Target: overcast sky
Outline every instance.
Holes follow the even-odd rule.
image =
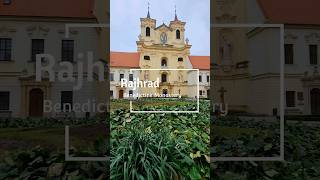
[[[178,18],[186,23],[186,38],[188,38],[192,46],[191,51],[191,55],[210,55],[210,0],[137,0],[111,0],[111,51],[118,51],[133,52],[137,51],[136,42],[138,40],[138,36],[140,32],[140,17],[146,17],[147,13],[147,5],[150,1],[150,13],[152,18],[157,20],[157,26],[161,25],[163,22],[168,25],[170,21],[174,20],[174,7],[176,4],[177,10]]]

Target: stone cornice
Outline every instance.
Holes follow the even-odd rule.
[[[145,45],[142,41],[137,41],[138,49],[139,47],[139,46],[145,49],[160,50],[176,51],[183,51],[191,48],[191,45],[186,45],[183,47],[174,47],[173,45],[169,45],[165,46],[156,44],[149,46]]]

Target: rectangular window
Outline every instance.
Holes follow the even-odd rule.
[[[36,61],[36,55],[39,54],[43,54],[44,52],[44,39],[32,39],[31,55],[31,59],[32,61]]]
[[[113,90],[110,90],[110,97],[113,98]]]
[[[144,56],[144,60],[150,60],[150,56]]]
[[[61,110],[64,112],[71,112],[72,108],[73,100],[73,92],[71,91],[61,91]]]
[[[74,40],[62,40],[62,46],[61,57],[61,61],[66,61],[73,62],[74,58]]]
[[[120,74],[120,78],[119,81],[120,81],[124,78],[124,74]]]
[[[202,76],[200,74],[199,78],[199,82],[202,82]]]
[[[207,82],[210,82],[210,77],[211,76],[207,75]]]
[[[295,91],[286,91],[286,103],[287,107],[295,107]]]
[[[317,56],[318,46],[316,45],[309,45],[309,49],[310,63],[312,65],[316,65],[317,63],[317,58],[318,60]]]
[[[112,73],[110,73],[110,81],[114,81],[114,74]]]
[[[0,38],[0,61],[10,61],[11,59],[12,40],[8,38]]]
[[[285,64],[293,64],[293,61],[294,57],[293,59],[294,53],[293,48],[293,44],[285,44]]]
[[[4,111],[8,111],[9,110],[10,100],[10,92],[0,92],[0,110]]]
[[[202,90],[199,91],[199,92],[200,97],[201,96],[203,95]]]
[[[133,94],[133,90],[129,90],[129,96],[132,96]]]
[[[133,81],[133,74],[129,74],[129,81]]]

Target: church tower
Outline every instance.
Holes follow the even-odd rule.
[[[154,30],[156,27],[156,20],[151,18],[150,14],[149,3],[148,4],[148,10],[147,17],[145,18],[140,18],[141,28],[141,32],[139,36],[139,40],[149,42],[154,38],[155,34],[154,35]]]
[[[169,26],[173,31],[173,35],[175,35],[175,39],[174,37],[175,42],[172,42],[178,45],[184,45],[185,43],[184,38],[185,40],[185,25],[186,23],[179,20],[177,15],[176,8],[175,9],[175,16],[174,21],[171,21],[169,25]]]
[[[154,81],[158,78],[160,78],[160,87],[153,93],[166,94],[187,94],[188,91],[187,86],[188,77],[187,76],[187,72],[182,70],[171,71],[167,69],[186,69],[190,68],[190,63],[188,63],[188,58],[190,54],[190,50],[191,46],[188,40],[185,36],[185,27],[186,23],[180,20],[175,10],[174,18],[168,25],[163,22],[160,26],[157,27],[156,20],[151,18],[150,9],[148,4],[147,18],[140,18],[141,30],[137,44],[137,50],[140,55],[140,63],[139,65],[141,69],[162,69],[158,71],[150,70],[141,71],[140,75],[140,79]]]

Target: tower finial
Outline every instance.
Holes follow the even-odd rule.
[[[176,9],[176,4],[175,6],[175,21],[179,21],[178,20]]]
[[[150,11],[149,13],[150,7],[150,3],[148,1],[148,9],[147,18],[150,18]]]

